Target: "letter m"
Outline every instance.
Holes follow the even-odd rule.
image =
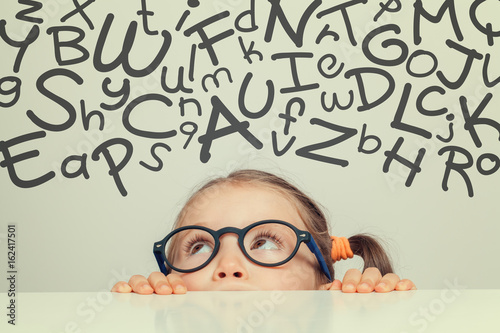
[[[463,36],[460,29],[457,18],[454,4],[454,0],[445,0],[440,8],[438,12],[435,16],[426,11],[423,7],[422,0],[416,0],[414,4],[415,11],[414,12],[414,44],[419,45],[422,39],[420,35],[420,20],[421,16],[433,23],[439,23],[443,17],[445,13],[448,9],[453,29],[458,40],[461,41],[463,40]]]

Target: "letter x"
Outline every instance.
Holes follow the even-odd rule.
[[[75,9],[67,14],[63,17],[61,18],[61,22],[64,22],[71,17],[76,14],[79,13],[89,26],[89,27],[92,31],[94,28],[93,24],[89,18],[84,11],[84,9],[92,3],[96,1],[94,0],[89,0],[84,3],[81,6],[78,0],[73,0],[74,6],[75,4]]]

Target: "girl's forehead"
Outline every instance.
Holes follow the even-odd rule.
[[[198,194],[185,208],[183,216],[178,226],[200,224],[215,229],[231,226],[242,228],[254,222],[269,219],[273,219],[282,220],[291,223],[300,229],[304,229],[305,225],[300,215],[297,205],[290,197],[279,190],[271,187],[259,184],[238,183],[236,184],[219,184],[211,187]]]

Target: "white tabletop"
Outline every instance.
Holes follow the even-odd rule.
[[[423,290],[382,294],[345,294],[338,291],[204,292],[189,292],[185,295],[160,296],[156,295],[121,294],[105,292],[93,293],[21,293],[16,295],[15,302],[16,327],[8,324],[9,317],[2,313],[1,332],[51,332],[55,333],[114,332],[245,332],[320,332],[324,330],[354,332],[500,332],[500,290],[462,290],[450,288],[443,290]],[[11,300],[6,293],[0,294],[3,312],[10,312],[6,307]]]

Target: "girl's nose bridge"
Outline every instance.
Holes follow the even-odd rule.
[[[227,239],[234,239],[235,242],[232,244],[237,244],[239,249],[239,235],[233,232],[226,232],[219,235],[219,239],[220,245],[218,246],[222,247],[223,245],[224,244],[228,244]],[[225,240],[227,241],[224,241]]]
[[[240,245],[239,240],[240,235],[238,233],[238,229],[236,232],[233,230],[229,230],[219,234],[219,249],[216,257],[220,257],[222,251],[222,255],[228,254],[233,255],[237,253],[242,256],[248,259]],[[234,248],[237,247],[237,251],[236,248]]]
[[[217,231],[217,233],[219,236],[219,238],[227,234],[235,234],[238,238],[241,233],[242,229],[237,228],[233,227],[226,227]]]
[[[222,239],[228,237],[226,236],[231,236],[235,237],[236,241],[238,244],[239,246],[239,237],[242,237],[242,229],[240,229],[233,227],[226,227],[217,231],[217,235],[219,239],[220,245],[221,247],[222,245]]]
[[[230,231],[219,234],[219,249],[214,258],[216,263],[214,274],[215,274],[216,279],[229,278],[243,278],[247,277],[246,263],[249,259],[241,247],[238,241],[239,234]]]

